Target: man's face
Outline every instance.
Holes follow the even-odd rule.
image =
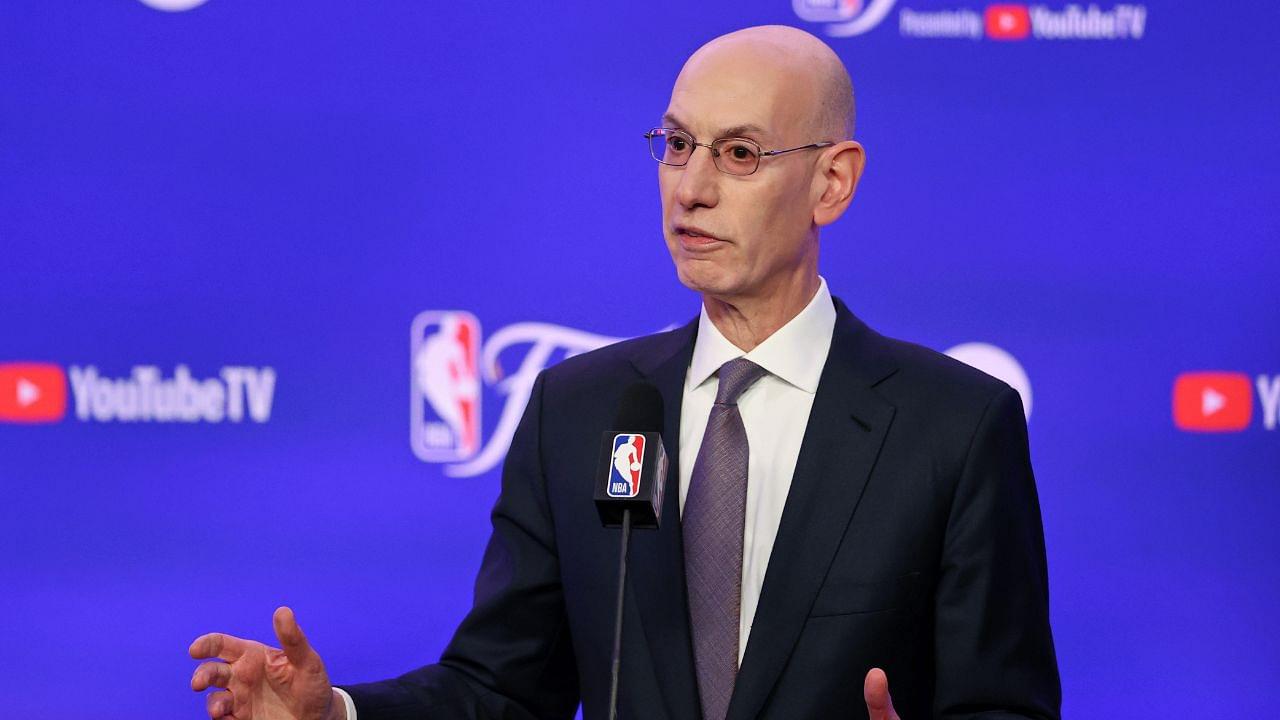
[[[813,177],[820,150],[811,150],[763,158],[756,173],[746,176],[729,175],[717,169],[708,148],[698,147],[684,167],[658,166],[665,239],[682,283],[693,290],[725,300],[770,297],[776,289],[808,271],[816,272],[816,231],[813,221],[813,203],[820,192]],[[731,46],[699,54],[686,65],[676,83],[662,125],[686,130],[699,144],[730,136],[752,139],[765,150],[784,149],[831,138],[809,137],[814,103],[812,86],[770,54]]]

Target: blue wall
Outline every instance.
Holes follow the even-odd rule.
[[[785,22],[824,35],[842,24],[805,21],[788,0],[680,3],[467,3],[211,0],[186,12],[161,12],[140,2],[30,1],[0,5],[0,417],[49,413],[52,423],[0,422],[0,693],[7,717],[199,717],[204,703],[187,689],[189,640],[212,629],[269,640],[272,609],[290,603],[339,682],[379,679],[435,659],[468,605],[498,473],[417,458],[408,439],[442,412],[415,390],[410,354],[440,325],[423,311],[467,311],[478,320],[479,437],[500,451],[502,410],[519,411],[525,373],[608,339],[652,332],[693,317],[698,299],[678,284],[661,240],[656,175],[639,134],[657,121],[683,58],[708,38],[745,25]],[[1007,41],[918,37],[908,13],[985,9],[973,0],[890,0],[885,18],[863,34],[828,39],[853,72],[869,166],[851,212],[823,235],[823,272],[833,290],[877,330],[944,350],[975,341],[1003,349],[1027,375],[1032,450],[1046,525],[1055,633],[1069,717],[1267,717],[1278,698],[1280,635],[1274,609],[1280,578],[1280,434],[1271,393],[1280,401],[1280,80],[1276,67],[1277,10],[1272,2],[1146,4],[1141,38]],[[1195,370],[1242,374],[1183,387],[1187,412],[1244,426],[1235,432],[1188,432],[1174,423],[1174,381]],[[194,378],[176,401],[129,401],[135,366]],[[157,421],[185,402],[197,421]],[[854,20],[887,7],[878,0],[848,13]],[[52,364],[49,379],[18,363]]]

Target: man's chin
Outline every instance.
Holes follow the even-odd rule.
[[[719,272],[709,271],[711,268],[697,268],[679,267],[678,272],[678,278],[685,287],[701,295],[723,299],[732,298],[740,293],[740,282]]]

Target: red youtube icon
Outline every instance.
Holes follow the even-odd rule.
[[[60,421],[64,416],[66,408],[66,378],[61,366],[47,363],[0,363],[0,421],[23,423],[43,423]]]
[[[1181,430],[1205,432],[1231,432],[1245,430],[1252,418],[1252,386],[1249,377],[1241,373],[1229,372],[1190,372],[1180,374],[1175,381],[1173,389],[1173,416],[1175,425]]]
[[[989,38],[997,40],[1021,40],[1026,38],[1030,35],[1031,25],[1028,7],[1024,5],[991,5],[986,8],[984,17],[986,34]]]

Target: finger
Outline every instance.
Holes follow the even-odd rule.
[[[189,653],[193,659],[202,659],[217,658],[228,661],[233,661],[241,657],[249,646],[249,642],[236,637],[219,633],[210,633],[197,638],[189,647]]]
[[[192,691],[202,691],[212,686],[222,688],[229,687],[232,677],[231,665],[221,662],[206,662],[197,667],[193,674],[191,681]]]
[[[231,692],[227,691],[218,691],[208,695],[206,701],[206,709],[208,714],[212,720],[216,720],[232,714],[233,710],[233,696]]]
[[[287,607],[279,607],[273,615],[273,624],[276,635],[283,649],[291,664],[298,667],[307,667],[315,661],[316,656],[297,622],[292,610]]]
[[[883,670],[873,667],[868,673],[864,682],[864,698],[868,710],[869,720],[900,720],[894,709],[889,691],[887,677]]]

